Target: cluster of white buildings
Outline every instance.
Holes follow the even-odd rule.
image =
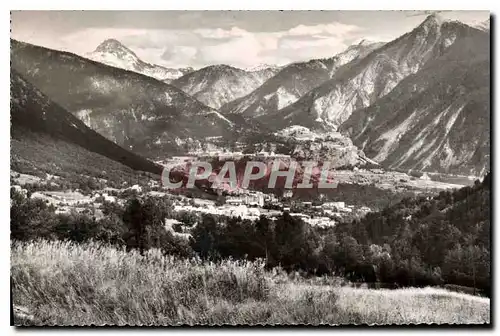
[[[312,226],[320,226],[322,227],[333,226],[335,225],[335,221],[327,217],[312,217],[306,214],[298,213],[290,213],[290,216],[299,218],[301,219]]]
[[[346,202],[326,202],[321,205],[321,206],[326,213],[327,210],[331,211],[348,212],[352,212],[354,206],[350,205],[346,206],[345,203]]]
[[[238,205],[226,205],[217,207],[213,205],[207,205],[203,207],[200,207],[188,205],[174,205],[174,211],[179,212],[185,211],[188,212],[193,212],[205,214],[210,214],[223,216],[234,217],[241,217],[242,219],[246,219],[255,220],[259,218],[261,213],[259,209],[254,207],[249,207],[245,205],[242,204]]]
[[[244,205],[252,207],[263,207],[264,205],[264,195],[261,193],[249,193],[245,194],[236,196],[230,196],[226,197],[226,204],[231,205]]]
[[[233,205],[238,205],[243,204],[252,207],[263,207],[265,203],[270,203],[275,204],[279,203],[277,197],[273,194],[268,194],[258,191],[251,191],[243,189],[237,189],[226,197],[226,204]]]

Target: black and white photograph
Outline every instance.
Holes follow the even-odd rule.
[[[10,270],[11,324],[16,327],[91,326],[189,327],[240,326],[251,327],[284,326],[338,327],[357,326],[491,326],[492,268],[492,96],[491,23],[495,19],[488,10],[125,10],[52,10],[14,10],[10,12]]]

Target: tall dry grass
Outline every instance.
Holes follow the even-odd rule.
[[[233,324],[337,324],[440,323],[489,323],[490,300],[433,289],[375,290],[347,288],[334,285],[321,285],[302,280],[288,280],[281,272],[266,272],[262,263],[227,261],[216,263],[203,263],[198,260],[177,259],[169,256],[163,256],[158,250],[150,250],[146,256],[94,243],[78,244],[63,242],[38,241],[26,243],[13,243],[11,250],[11,275],[14,283],[13,298],[17,313],[16,324],[43,325],[159,325],[198,324],[210,325]],[[319,281],[318,283],[333,283],[336,281]]]

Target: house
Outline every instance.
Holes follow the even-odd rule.
[[[248,208],[248,215],[251,216],[260,217],[260,213],[259,209],[255,208]]]
[[[372,211],[371,208],[364,206],[362,206],[359,210],[359,211],[364,212],[370,212]]]
[[[344,207],[346,208],[339,208],[338,210],[342,212],[346,212],[350,213],[354,210],[353,209],[349,207]]]
[[[265,151],[262,151],[256,154],[258,155],[255,156],[260,157],[268,157],[269,155],[269,153]]]
[[[376,168],[372,168],[374,169],[370,169],[370,172],[377,174],[384,174],[384,170],[382,169]]]
[[[100,197],[102,197],[104,201],[110,202],[112,203],[116,203],[116,201],[117,201],[115,196],[110,196],[109,194],[105,193],[96,193],[93,197],[94,200]]]
[[[423,175],[419,178],[422,180],[431,180],[431,179],[428,175],[427,173],[423,173]]]
[[[327,203],[323,203],[322,207],[325,209],[338,209],[345,208],[345,202],[325,202]]]
[[[237,197],[229,197],[231,198],[226,198],[226,204],[231,205],[239,205],[243,204],[243,200],[241,198]]]
[[[307,223],[314,226],[320,226],[322,227],[333,226],[335,225],[335,221],[327,217],[316,217],[307,220]]]
[[[253,208],[249,208],[245,205],[238,205],[240,206],[229,208],[231,209],[227,209],[227,214],[228,212],[230,216],[251,219],[255,219],[259,217],[261,212],[257,209]]]
[[[264,194],[263,197],[264,197],[264,201],[269,203],[273,203],[273,204],[278,202],[278,200],[274,194]]]
[[[309,219],[312,218],[308,215],[300,213],[290,213],[290,216],[297,217],[303,219]]]
[[[134,185],[128,189],[133,190],[138,192],[142,192],[142,186],[141,188],[140,186],[136,184]]]
[[[245,195],[245,204],[249,205],[250,206],[256,206],[260,207],[264,206],[264,197],[262,193],[251,193],[253,194],[249,194]]]
[[[226,204],[233,205],[245,205],[250,206],[263,207],[264,205],[264,194],[262,193],[248,193],[243,195],[235,196],[231,196],[226,198]]]

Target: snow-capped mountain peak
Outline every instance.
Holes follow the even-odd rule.
[[[421,26],[439,26],[444,22],[446,21],[443,17],[436,13],[435,13],[428,15],[426,19],[422,22]]]
[[[126,47],[116,39],[107,39],[99,45],[91,55],[92,59],[106,64],[135,71],[140,67],[145,67],[141,64],[142,62],[133,51]]]
[[[119,41],[111,38],[112,39],[107,39],[100,44],[99,44],[95,50],[95,52],[105,52],[122,53],[126,53],[135,55],[135,53],[131,50],[125,46]]]
[[[132,71],[167,82],[167,83],[192,71],[192,68],[184,68],[178,69],[166,68],[162,66],[148,63],[143,61],[130,49],[117,40],[112,38],[104,40],[94,51],[83,56],[96,61],[108,65]]]

